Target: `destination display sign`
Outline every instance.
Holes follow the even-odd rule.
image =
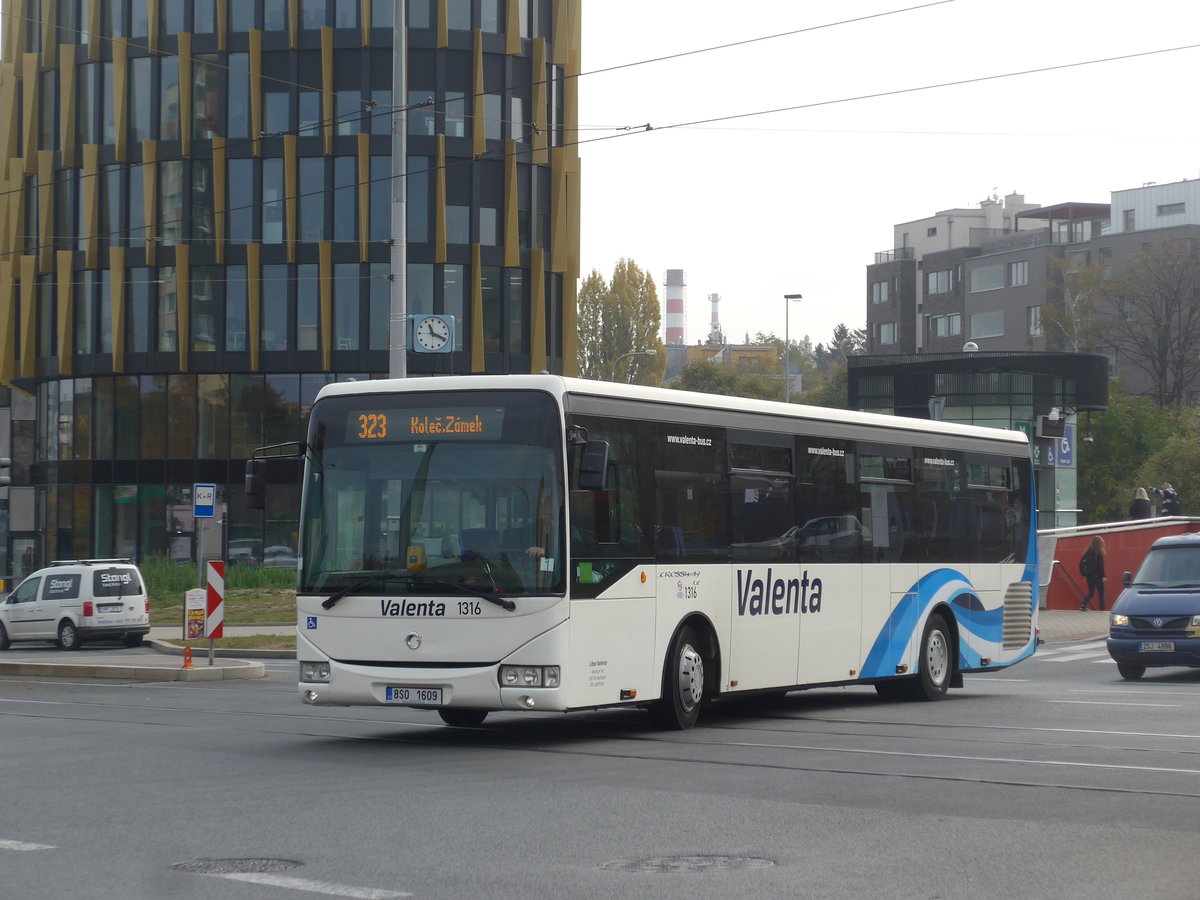
[[[505,411],[502,407],[472,408],[463,407],[448,409],[427,408],[395,410],[385,409],[352,410],[347,417],[347,443],[374,442],[404,442],[416,439],[497,439],[502,435]]]

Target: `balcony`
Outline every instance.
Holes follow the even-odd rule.
[[[890,250],[877,252],[874,255],[874,264],[886,263],[901,260],[912,260],[915,258],[914,253],[914,249],[910,247],[901,247]]]

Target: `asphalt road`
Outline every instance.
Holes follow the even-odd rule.
[[[967,686],[939,704],[887,703],[863,688],[809,691],[771,702],[724,704],[688,733],[655,731],[637,710],[558,716],[495,714],[479,729],[450,729],[431,712],[395,709],[312,710],[296,698],[293,662],[256,680],[180,683],[0,676],[0,792],[0,898],[184,897],[653,898],[807,897],[822,898],[1185,898],[1197,896],[1194,861],[1200,849],[1200,671],[1154,670],[1140,682],[1122,682],[1098,641],[1044,647],[1034,659],[994,676],[967,676]]]

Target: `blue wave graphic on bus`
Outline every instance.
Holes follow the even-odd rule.
[[[923,576],[904,595],[902,600],[892,612],[866,658],[860,678],[886,677],[897,674],[897,667],[906,657],[910,644],[920,639],[919,625],[933,605],[946,602],[954,608],[960,631],[960,650],[961,668],[973,668],[981,666],[982,653],[973,645],[977,643],[996,645],[1003,640],[1004,608],[984,609],[973,586],[968,579],[956,570],[943,568]]]

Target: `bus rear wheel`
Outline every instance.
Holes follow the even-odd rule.
[[[455,708],[440,708],[437,712],[445,724],[456,727],[473,727],[482,724],[487,715],[487,710]]]
[[[919,661],[918,675],[909,682],[911,700],[940,700],[947,693],[953,671],[953,663],[951,652],[953,646],[945,620],[939,614],[933,614],[929,618],[922,638]]]
[[[695,628],[689,625],[680,630],[672,643],[664,669],[661,699],[655,702],[651,708],[652,715],[658,724],[669,729],[684,730],[694,726],[705,698],[705,661],[699,649],[701,645]]]

